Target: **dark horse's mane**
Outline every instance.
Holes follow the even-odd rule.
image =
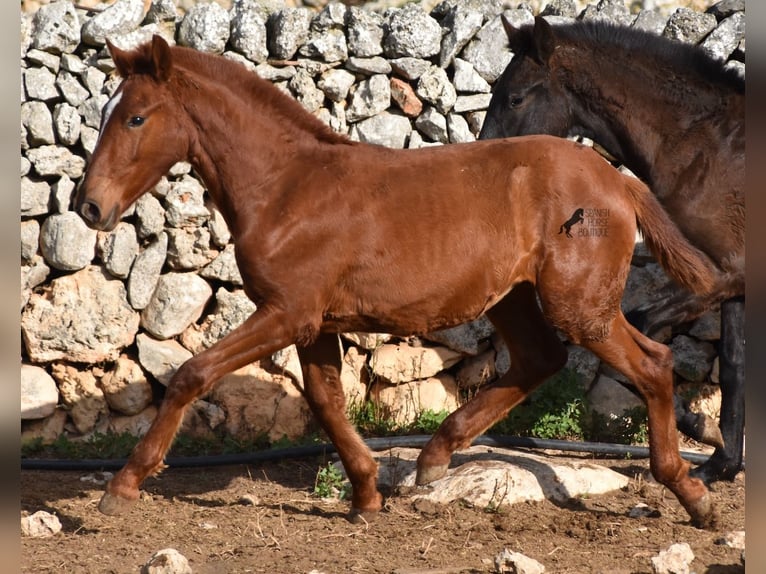
[[[745,92],[745,80],[736,70],[724,67],[725,62],[713,58],[697,46],[680,42],[646,31],[630,27],[616,25],[602,21],[587,21],[554,26],[555,35],[569,43],[580,45],[594,46],[612,55],[621,53],[630,58],[664,62],[668,67],[678,71],[683,75],[698,75],[702,80],[723,85],[730,89],[741,93]]]
[[[172,46],[173,65],[193,74],[201,74],[213,80],[220,86],[228,86],[234,95],[247,101],[252,105],[256,102],[260,105],[268,106],[274,114],[290,118],[290,122],[283,122],[287,130],[292,124],[315,135],[318,140],[330,143],[353,143],[346,135],[335,132],[328,126],[305,109],[299,102],[283,93],[270,82],[261,78],[236,61],[225,58],[217,57],[189,48],[178,46]]]

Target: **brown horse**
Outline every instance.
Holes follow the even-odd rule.
[[[396,150],[354,142],[335,133],[275,87],[230,60],[168,45],[159,36],[131,53],[109,46],[122,82],[105,107],[100,137],[75,204],[80,215],[95,229],[112,230],[123,211],[180,160],[189,160],[206,185],[234,235],[237,259],[247,294],[259,306],[252,316],[216,344],[187,361],[173,377],[154,423],[107,488],[99,509],[108,514],[118,513],[138,497],[142,480],[159,471],[187,407],[227,373],[296,343],[303,370],[305,396],[317,420],[335,445],[353,486],[352,515],[372,515],[381,509],[382,498],[376,487],[377,463],[346,417],[339,375],[341,361],[336,334],[345,331],[380,331],[403,335],[429,332],[474,319],[486,312],[507,343],[513,361],[509,372],[450,416],[422,452],[418,462],[418,483],[429,482],[445,474],[452,452],[467,445],[567,361],[554,325],[632,379],[648,403],[652,473],[676,495],[696,524],[711,525],[716,512],[704,483],[687,475],[689,466],[679,455],[673,415],[671,352],[630,326],[619,309],[638,223],[659,259],[680,283],[702,292],[712,287],[710,261],[685,241],[644,184],[619,173],[589,148],[563,139],[541,136],[412,150]],[[597,234],[558,235],[559,226],[579,207],[602,214]]]
[[[717,266],[714,290],[699,296],[675,288],[631,315],[630,320],[650,336],[663,326],[689,321],[721,302],[720,382],[722,393],[720,430],[688,412],[688,406],[679,401],[678,425],[688,435],[718,447],[708,461],[691,472],[706,481],[735,478],[743,462],[744,402],[745,175],[745,81],[737,73],[705,54],[701,49],[637,30],[593,21],[553,27],[539,16],[534,25],[517,29],[502,19],[514,57],[497,82],[479,139],[535,134],[566,136],[582,135],[594,140],[648,184],[689,242],[708,255]]]

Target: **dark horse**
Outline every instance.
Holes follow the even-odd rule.
[[[679,288],[640,310],[636,324],[650,335],[663,326],[691,320],[721,302],[720,382],[722,394],[720,429],[701,423],[678,398],[678,425],[685,433],[717,447],[711,458],[691,473],[705,480],[732,479],[742,467],[744,420],[745,156],[745,82],[739,75],[706,55],[701,49],[632,29],[600,23],[578,23],[553,27],[539,16],[534,25],[517,29],[502,19],[514,57],[496,84],[479,139],[535,134],[566,136],[582,135],[595,141],[647,183],[689,242],[708,255],[717,264],[716,285],[712,292],[693,296]]]
[[[170,382],[155,420],[124,466],[109,483],[99,507],[106,514],[117,514],[138,498],[142,480],[159,471],[187,407],[227,373],[295,343],[302,365],[305,397],[319,423],[335,445],[352,484],[352,516],[372,516],[382,508],[375,461],[346,416],[340,377],[339,331],[363,331],[420,334],[466,322],[486,313],[506,342],[512,358],[511,370],[452,414],[420,453],[417,480],[421,485],[445,475],[454,450],[465,447],[565,363],[567,354],[554,326],[626,375],[638,387],[648,406],[652,473],[675,494],[697,525],[710,526],[716,517],[712,497],[701,480],[688,476],[689,464],[680,458],[673,414],[672,357],[669,348],[646,337],[628,323],[619,308],[639,224],[656,256],[680,283],[703,294],[712,287],[713,262],[685,240],[644,183],[620,173],[587,146],[546,135],[414,150],[397,150],[355,142],[335,133],[274,86],[227,59],[172,46],[158,36],[133,52],[109,47],[122,82],[104,109],[100,137],[76,200],[76,210],[94,229],[111,230],[127,207],[150,188],[179,160],[189,160],[231,228],[245,291],[258,309],[239,327],[180,367]],[[558,235],[558,226],[578,207],[610,210],[604,236],[571,239]]]

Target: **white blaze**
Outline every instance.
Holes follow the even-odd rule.
[[[110,117],[113,112],[115,108],[119,103],[122,97],[122,91],[118,89],[111,99],[108,101],[104,107],[102,114],[101,128],[97,139],[96,146],[99,143],[101,136],[105,130]]]

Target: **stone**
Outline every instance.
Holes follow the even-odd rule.
[[[344,64],[348,70],[366,75],[382,74],[389,75],[392,69],[390,63],[385,59],[379,56],[375,56],[367,58],[351,57]]]
[[[78,142],[80,135],[80,116],[76,107],[65,102],[56,105],[53,114],[53,122],[56,134],[61,143],[68,146],[73,146]]]
[[[83,220],[75,212],[64,212],[66,213],[50,215],[42,224],[40,234],[40,246],[41,252],[48,264],[59,270],[70,271],[82,269],[91,263],[94,257],[97,237],[97,232],[87,227]]]
[[[344,356],[341,368],[340,379],[346,401],[346,408],[363,405],[366,398],[367,390],[367,384],[369,377],[367,362],[367,354],[360,352],[357,348],[352,346],[348,350]]]
[[[194,273],[184,273],[171,272],[160,276],[158,283],[147,306],[141,311],[141,326],[158,339],[167,339],[183,332],[188,326],[199,318],[207,302],[212,295],[212,289],[206,281]]]
[[[459,363],[455,377],[456,383],[459,389],[471,389],[479,387],[497,378],[497,374],[495,368],[495,349],[490,349],[478,355],[468,357]]]
[[[80,178],[84,174],[85,161],[83,158],[72,153],[68,148],[52,145],[44,145],[27,151],[27,157],[31,162],[37,174],[43,177],[52,176],[61,176],[66,175],[74,179]]]
[[[21,120],[27,132],[27,141],[30,146],[36,146],[56,143],[52,116],[46,104],[40,101],[26,101],[21,106]]]
[[[700,45],[701,48],[712,57],[721,60],[726,60],[737,48],[739,44],[745,37],[745,12],[737,12],[720,22],[716,28],[704,39]]]
[[[382,42],[384,33],[383,29],[384,17],[378,13],[355,6],[350,6],[346,13],[346,30],[349,55],[360,57],[368,57],[380,55],[383,51]]]
[[[151,194],[144,194],[135,202],[135,212],[137,220],[135,225],[138,237],[142,239],[158,235],[163,231],[165,224],[165,211],[158,199]]]
[[[670,17],[663,33],[664,36],[672,39],[693,44],[697,44],[713,30],[716,28],[717,22],[716,17],[712,14],[703,13],[697,12],[689,8],[679,7]]]
[[[85,434],[94,430],[99,420],[108,416],[109,408],[102,391],[93,372],[89,371],[81,371],[74,366],[63,363],[54,363],[51,367],[52,376],[57,381],[62,403],[68,410],[68,414],[79,434]]]
[[[707,313],[696,319],[689,330],[688,334],[697,339],[712,342],[719,340],[721,332],[721,316],[720,311],[713,311]]]
[[[481,12],[475,10],[467,4],[456,4],[450,8],[441,21],[441,26],[446,32],[441,42],[441,48],[439,56],[439,66],[446,69],[452,62],[455,57],[482,27],[484,16]]]
[[[389,334],[379,333],[350,332],[341,334],[343,338],[364,349],[368,350],[372,350],[389,341],[393,337]]]
[[[452,412],[459,406],[457,385],[453,376],[447,373],[441,373],[435,376],[415,381],[396,384],[389,384],[379,381],[374,383],[370,389],[370,396],[380,409],[385,417],[402,426],[414,423],[421,414],[426,411],[437,413],[445,411]]]
[[[43,102],[50,102],[59,98],[59,94],[56,84],[56,77],[51,71],[46,68],[34,67],[36,68],[29,68],[23,71],[24,87],[28,100],[37,100]]]
[[[21,442],[22,445],[27,444],[33,441],[42,441],[43,444],[51,444],[63,434],[68,417],[66,411],[62,409],[56,409],[51,416],[42,419],[22,421]]]
[[[325,62],[339,62],[347,59],[348,51],[345,33],[343,28],[346,8],[343,4],[334,2],[326,5],[312,21],[308,39],[299,49],[299,53],[303,56],[318,59]]]
[[[309,72],[303,68],[299,68],[293,76],[287,83],[296,100],[309,112],[314,113],[321,107],[324,101],[324,94],[315,84]]]
[[[487,109],[491,100],[491,94],[487,93],[488,94],[478,94],[457,96],[452,111],[455,113],[461,113],[478,111]],[[474,131],[480,131],[480,126]]]
[[[67,71],[62,70],[58,75],[56,79],[56,86],[60,91],[67,103],[76,108],[83,104],[87,100],[90,95],[88,91],[79,81],[75,76]]]
[[[180,340],[184,347],[196,354],[208,348],[241,324],[256,311],[257,307],[241,289],[230,291],[222,287],[216,291],[216,305],[214,310],[205,316],[200,324],[193,323],[182,333]]]
[[[403,57],[390,60],[392,71],[396,74],[407,80],[416,80],[429,69],[432,65],[429,61],[421,58]]]
[[[22,537],[44,538],[54,536],[62,530],[62,526],[57,516],[48,512],[40,510],[28,516],[22,516],[21,521],[21,533]]]
[[[539,562],[521,553],[503,549],[494,559],[495,572],[499,573],[518,574],[543,574],[546,568]]]
[[[549,15],[562,16],[570,18],[575,18],[577,15],[577,9],[574,0],[551,0],[546,5],[544,9],[540,12],[539,16],[547,16]]]
[[[147,380],[139,363],[124,354],[117,359],[112,370],[105,373],[101,380],[101,388],[109,406],[112,410],[125,415],[135,415],[141,412],[151,404],[153,396],[151,386]]]
[[[122,349],[132,343],[138,328],[138,314],[131,309],[127,302],[125,289],[121,281],[108,278],[100,268],[89,266],[80,271],[54,279],[47,290],[41,294],[33,294],[22,316],[21,323],[25,346],[31,360],[35,362],[45,362],[60,360],[88,363],[95,363],[116,359]]]
[[[383,344],[375,349],[372,354],[371,365],[374,374],[393,384],[397,384],[432,377],[455,364],[462,358],[461,354],[445,347],[415,347],[405,344]]]
[[[317,83],[317,87],[323,92],[326,97],[333,101],[338,102],[344,101],[355,81],[355,76],[347,71],[339,69],[332,69],[323,73]]]
[[[21,251],[21,259],[25,262],[31,262],[36,254],[39,246],[39,238],[40,228],[39,223],[33,219],[32,220],[22,221],[20,225]]]
[[[176,271],[197,270],[205,266],[215,258],[217,252],[210,247],[210,233],[206,227],[188,227],[186,228],[169,228],[166,232],[168,240],[166,261],[170,268]]]
[[[352,92],[351,99],[346,115],[347,122],[354,122],[375,116],[386,110],[390,105],[391,97],[390,86],[388,78],[381,74],[373,76],[366,80],[360,82]]]
[[[484,316],[470,322],[450,328],[425,334],[425,338],[450,348],[460,353],[468,355],[476,355],[484,350],[487,346],[487,341],[494,331],[494,328],[489,320]]]
[[[716,544],[740,550],[745,550],[746,535],[744,530],[737,531],[731,531],[715,541]]]
[[[159,341],[143,333],[139,333],[136,338],[136,343],[138,351],[138,356],[141,366],[163,385],[167,385],[180,366],[193,356],[191,352],[186,349],[174,340]]]
[[[102,11],[98,12],[84,23],[82,27],[82,42],[99,47],[105,43],[105,39],[115,35],[128,33],[138,28],[144,17],[144,0],[121,0],[108,6]]]
[[[476,71],[472,64],[460,58],[455,58],[453,62],[454,66],[454,72],[453,83],[457,92],[468,93],[491,93],[491,87]]]
[[[128,278],[133,262],[138,254],[139,248],[138,240],[136,234],[135,227],[124,222],[120,222],[111,232],[102,235],[102,239],[99,243],[99,248],[100,256],[107,270],[114,276],[123,279]]]
[[[170,183],[169,190],[164,198],[165,208],[165,220],[169,226],[177,228],[197,227],[202,225],[210,218],[210,213],[205,204],[204,197],[205,191],[200,181],[186,174],[181,180]]]
[[[141,574],[192,574],[192,569],[187,558],[183,554],[172,548],[166,548],[153,554],[149,561],[141,567]]]
[[[508,47],[508,41],[501,20],[498,16],[493,18],[481,28],[461,52],[460,57],[471,64],[479,75],[490,84],[495,82],[511,60],[512,54]],[[525,9],[508,10],[502,13],[515,27],[534,23],[534,17],[530,10]]]
[[[691,573],[690,566],[694,558],[694,554],[690,546],[686,543],[675,543],[665,550],[660,552],[657,556],[651,558],[652,570],[654,574],[687,574]]]
[[[47,214],[49,209],[50,189],[50,185],[44,181],[36,181],[32,180],[27,177],[22,177],[20,187],[20,211],[22,216],[31,217],[43,215]]]
[[[429,58],[439,53],[441,47],[442,31],[441,27],[437,21],[426,13],[418,3],[410,3],[399,9],[390,10],[390,16],[384,26],[385,34],[383,42],[384,53],[389,58],[407,57],[424,58]]]
[[[639,398],[617,381],[608,376],[600,374],[587,392],[588,403],[591,410],[606,418],[608,422],[620,416],[627,410],[643,407],[644,403]]]
[[[625,26],[629,26],[633,23],[633,18],[628,7],[625,4],[623,0],[599,0],[598,4],[589,4],[582,13],[581,19],[585,21],[605,21],[612,24]]]
[[[576,372],[579,377],[581,383],[585,389],[589,388],[596,378],[600,364],[600,359],[587,349],[577,345],[570,345],[567,347],[568,355],[567,362],[564,368]]]
[[[237,265],[234,244],[230,244],[221,252],[206,266],[200,270],[200,276],[206,279],[220,281],[239,286],[243,286],[243,281]]]
[[[313,14],[308,8],[285,8],[273,14],[269,19],[268,23],[269,31],[268,40],[269,54],[275,59],[288,60],[294,56],[300,46],[304,44],[309,36],[309,29]]]
[[[73,3],[69,1],[60,1],[41,6],[35,14],[33,23],[34,31],[32,44],[34,48],[57,54],[74,52],[80,42],[81,36],[81,24]]]
[[[162,268],[165,262],[167,250],[168,239],[166,233],[161,233],[155,241],[139,252],[134,261],[127,283],[127,293],[131,306],[137,310],[142,310],[148,305],[158,282]]]
[[[187,11],[178,28],[177,38],[180,45],[187,46],[203,52],[218,54],[222,54],[230,35],[230,21],[228,11],[218,4],[212,2],[195,4]]]
[[[447,121],[445,116],[441,114],[432,106],[427,106],[423,112],[415,119],[415,125],[419,132],[432,141],[443,143],[449,143],[449,138],[447,128]]]
[[[447,117],[447,125],[449,141],[452,143],[467,143],[475,141],[476,137],[472,132],[466,120],[460,114],[454,113],[450,113]]]
[[[38,366],[21,364],[21,420],[27,420],[42,419],[51,415],[55,412],[58,401],[58,389],[54,379],[42,368]]]
[[[126,433],[140,437],[146,434],[157,415],[158,411],[157,407],[152,405],[133,415],[120,415],[115,413],[111,413],[108,427],[108,431],[118,435]]]
[[[672,341],[669,346],[673,354],[673,368],[676,373],[686,381],[695,382],[702,382],[706,380],[712,368],[712,363],[716,353],[715,349],[712,344],[704,341],[698,341],[685,335],[678,335]]]
[[[433,66],[423,74],[422,74],[418,81],[416,91],[417,95],[426,102],[433,104],[440,113],[445,114],[450,111],[455,103],[457,95],[454,87],[450,81],[444,69]]]
[[[662,15],[659,11],[646,9],[640,11],[633,22],[632,27],[641,30],[653,33],[659,36],[663,33],[668,21],[667,17]]]
[[[208,400],[220,406],[229,414],[225,423],[226,432],[235,437],[242,438],[256,438],[266,434],[272,442],[286,438],[292,440],[305,435],[312,417],[308,405],[289,377],[269,373],[256,365],[251,364],[223,377],[211,392]]]
[[[398,78],[390,78],[390,84],[391,98],[407,117],[417,118],[421,113],[423,109],[423,102],[418,98],[410,84]]]
[[[75,183],[66,175],[64,175],[50,187],[51,195],[51,211],[58,214],[63,214],[70,211],[70,206],[72,203],[72,197],[75,190]]]
[[[267,16],[260,7],[258,3],[247,0],[236,0],[233,5],[231,11],[231,32],[229,41],[232,48],[253,62],[261,63],[266,61],[269,56],[267,42],[267,33],[266,24]]]
[[[208,228],[210,232],[211,241],[216,247],[223,248],[228,244],[231,239],[231,234],[227,224],[220,211],[213,206],[209,204],[208,209],[210,213],[210,218],[208,221]]]

